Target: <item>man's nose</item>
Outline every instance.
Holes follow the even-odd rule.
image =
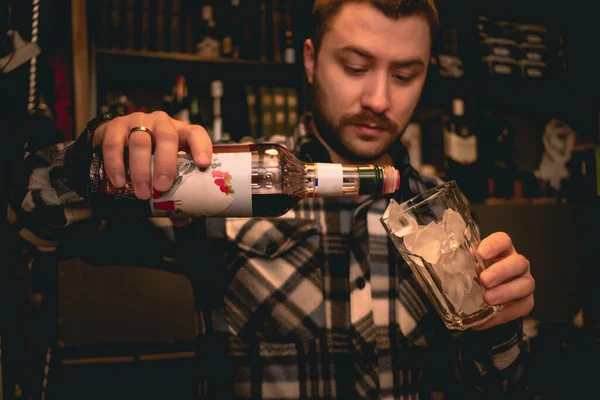
[[[390,83],[387,74],[380,73],[382,74],[373,74],[372,79],[366,80],[361,101],[362,106],[370,110],[375,114],[381,114],[387,111],[390,106]]]

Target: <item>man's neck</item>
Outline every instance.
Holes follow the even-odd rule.
[[[351,164],[357,164],[356,160],[351,160],[342,156],[333,150],[329,145],[322,137],[314,124],[314,121],[311,121],[313,131],[316,137],[319,141],[327,150],[329,154],[332,163]],[[373,160],[365,160],[358,163],[362,164],[369,164],[390,165],[394,165],[394,162],[389,152],[387,152],[378,158]]]

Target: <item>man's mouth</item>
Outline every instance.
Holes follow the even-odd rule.
[[[361,135],[368,136],[372,136],[377,135],[384,131],[385,131],[385,129],[379,125],[375,124],[355,124],[354,126],[356,127],[361,134]]]

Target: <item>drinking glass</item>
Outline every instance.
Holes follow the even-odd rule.
[[[409,266],[445,324],[449,329],[462,330],[483,323],[501,311],[502,307],[489,305],[483,300],[484,287],[479,282],[478,276],[487,266],[478,254],[477,250],[480,240],[477,227],[473,220],[466,200],[459,190],[455,181],[450,181],[424,192],[400,204],[392,199],[382,217],[381,221],[394,245]]]

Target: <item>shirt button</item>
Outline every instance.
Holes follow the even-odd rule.
[[[366,282],[364,278],[360,277],[356,279],[355,283],[357,288],[361,290],[365,288],[366,284]]]
[[[266,252],[270,257],[278,251],[278,247],[277,243],[273,242],[272,242],[268,244],[266,248]]]

